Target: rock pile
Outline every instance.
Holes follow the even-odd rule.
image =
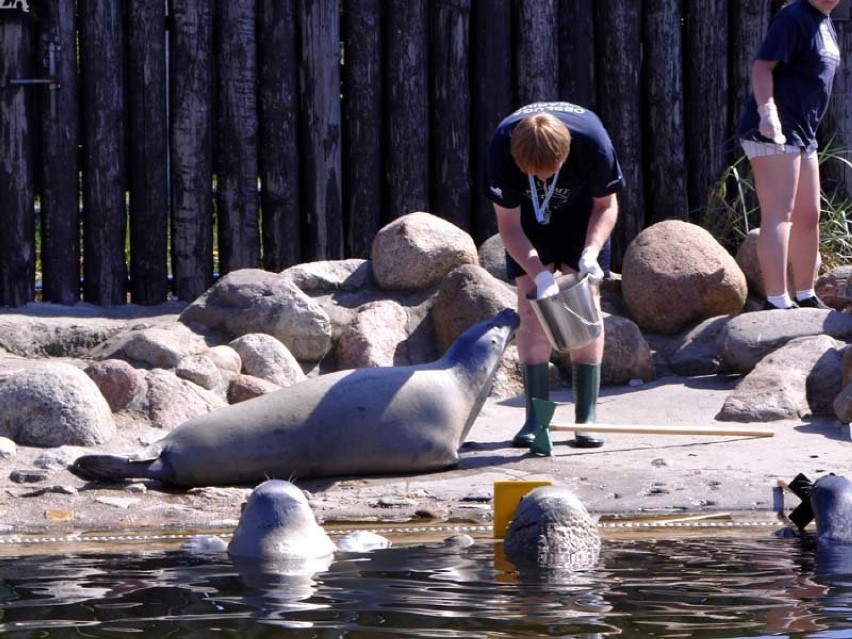
[[[308,376],[348,368],[415,364],[435,360],[464,329],[516,303],[514,287],[504,279],[504,254],[498,235],[477,248],[468,233],[429,213],[405,215],[378,231],[370,258],[300,264],[277,273],[247,268],[227,274],[188,306],[170,302],[160,315],[138,318],[124,309],[99,309],[82,303],[70,308],[38,303],[0,314],[0,435],[29,446],[98,446],[115,433],[115,416],[128,410],[166,431],[196,415],[287,386]],[[645,229],[626,250],[621,272],[604,283],[602,293],[606,339],[602,376],[604,384],[638,384],[660,375],[742,375],[742,381],[732,393],[717,419],[759,422],[834,413],[843,422],[852,421],[852,358],[848,344],[852,331],[852,315],[847,314],[847,266],[822,275],[816,290],[836,311],[803,309],[787,312],[760,311],[754,281],[753,238],[747,238],[735,260],[702,228],[685,222],[665,221]],[[522,392],[516,348],[508,347],[491,396],[514,397]],[[570,365],[567,354],[553,353],[553,380],[569,383]]]

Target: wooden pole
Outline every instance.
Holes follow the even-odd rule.
[[[650,425],[628,424],[623,425],[615,424],[591,423],[587,424],[550,424],[549,430],[636,434],[687,435],[700,435],[724,437],[728,436],[751,437],[774,437],[774,430],[758,428],[739,428],[708,426],[703,427],[686,425]]]

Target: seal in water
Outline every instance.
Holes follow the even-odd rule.
[[[831,474],[818,479],[814,484],[810,497],[810,502],[815,518],[817,533],[817,540],[821,543],[830,544],[852,544],[852,482],[845,477]]]
[[[314,514],[302,490],[285,480],[266,480],[253,490],[244,508],[227,549],[230,556],[266,560],[288,557],[293,558],[312,558],[325,557],[334,553],[336,545],[317,522]]]
[[[458,337],[442,358],[426,364],[396,367],[359,368],[317,376],[278,391],[192,418],[147,448],[129,455],[81,455],[68,469],[84,479],[109,481],[127,478],[153,478],[178,487],[193,487],[256,482],[271,478],[299,478],[432,471],[457,465],[458,451],[487,397],[495,371],[518,324],[518,314],[509,307],[492,318],[475,325]]]

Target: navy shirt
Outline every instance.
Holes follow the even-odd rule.
[[[602,197],[621,191],[625,185],[620,165],[608,134],[597,116],[587,109],[567,102],[542,102],[525,106],[505,118],[497,128],[487,149],[485,194],[491,201],[504,208],[521,207],[521,221],[526,234],[532,239],[539,232],[556,229],[567,224],[585,229],[592,210],[592,197]],[[536,221],[531,198],[528,176],[519,169],[511,155],[510,144],[511,134],[521,119],[540,112],[547,112],[558,118],[568,129],[571,135],[571,144],[567,160],[559,172],[556,185],[548,209],[551,214],[550,225],[544,226]],[[541,201],[545,197],[544,186],[540,180],[535,180]]]
[[[765,39],[755,59],[779,62],[773,70],[773,95],[787,143],[810,150],[817,149],[816,130],[827,108],[832,88],[835,72],[841,60],[834,28],[830,18],[804,0],[799,0],[788,5],[778,12],[771,22]],[[758,133],[759,115],[753,94],[748,98],[738,131],[739,137],[763,141],[770,141]]]

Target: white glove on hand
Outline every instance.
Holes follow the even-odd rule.
[[[597,260],[599,252],[596,248],[589,246],[584,249],[579,260],[579,274],[581,278],[587,276],[592,280],[601,281],[604,277],[604,273]]]
[[[552,273],[546,270],[544,270],[535,276],[534,281],[536,285],[536,299],[540,299],[553,296],[559,293],[559,288]]]
[[[773,100],[770,101],[758,107],[758,111],[760,118],[759,131],[761,135],[770,139],[777,144],[786,144],[786,137],[783,133],[776,106]]]

